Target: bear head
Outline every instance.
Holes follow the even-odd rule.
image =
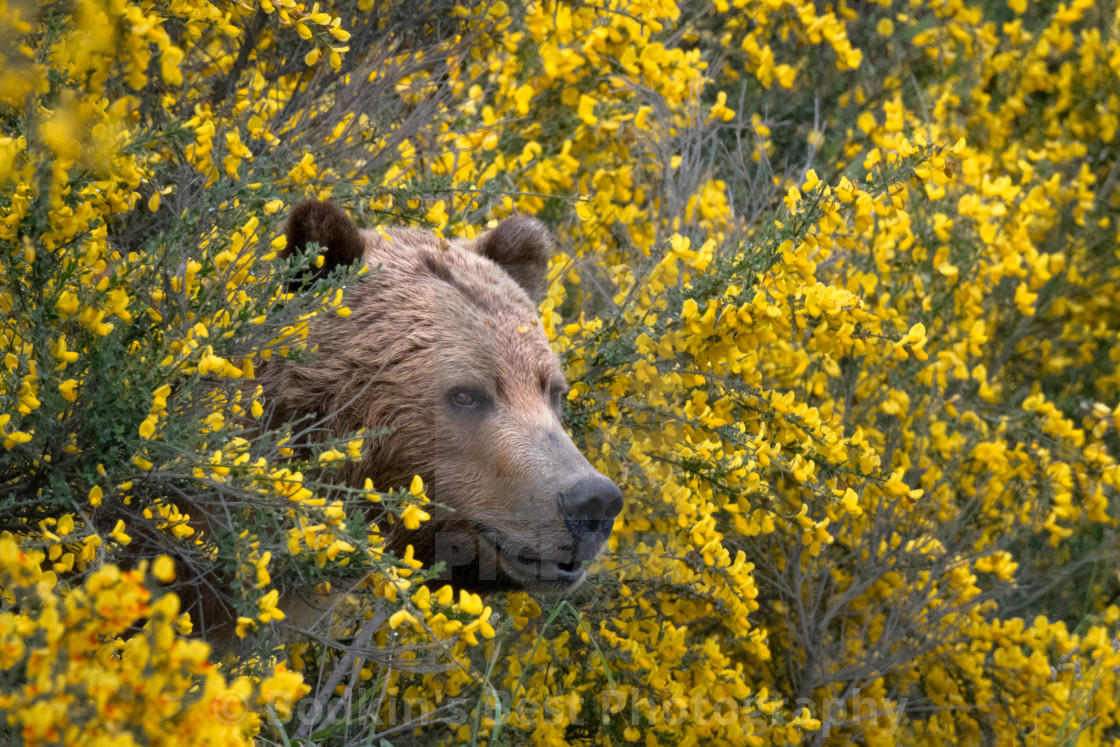
[[[358,229],[341,209],[329,203],[311,202],[297,207],[289,219],[287,252],[302,251],[310,242],[321,246],[324,260],[316,272],[325,273],[340,265],[364,261],[370,270],[345,292],[350,316],[326,315],[313,323],[308,340],[318,350],[311,364],[287,362],[270,366],[261,374],[276,417],[289,421],[307,417],[340,436],[361,429],[389,434],[369,437],[362,462],[347,464],[339,478],[358,488],[368,477],[379,490],[407,485],[419,473],[432,500],[431,519],[410,532],[398,524],[390,530],[388,546],[399,553],[411,544],[419,560],[445,565],[444,579],[469,590],[527,589],[541,593],[559,593],[577,586],[585,576],[583,564],[601,553],[623,501],[621,489],[593,468],[576,447],[562,423],[562,404],[569,386],[539,320],[533,298],[543,285],[552,240],[541,222],[527,217],[511,217],[475,240],[446,240],[420,230],[392,229],[385,233]]]

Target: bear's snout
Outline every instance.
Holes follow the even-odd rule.
[[[598,535],[605,541],[612,528],[614,519],[621,511],[623,504],[622,490],[611,480],[597,473],[581,479],[569,488],[560,492],[559,499],[560,510],[568,529],[577,541],[592,535],[591,539]]]

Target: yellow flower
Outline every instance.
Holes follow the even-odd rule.
[[[58,387],[59,391],[66,400],[70,402],[76,401],[77,397],[75,390],[79,382],[74,379],[67,379],[59,384]]]
[[[261,622],[266,624],[271,621],[276,620],[283,620],[285,617],[284,613],[276,606],[279,600],[279,590],[273,589],[258,600],[258,604],[260,612],[258,616]]]
[[[594,125],[598,123],[598,119],[594,113],[596,103],[593,98],[581,93],[578,108],[578,116],[586,125]]]
[[[418,529],[421,523],[427,521],[431,518],[429,514],[414,504],[410,503],[403,508],[400,517],[403,524],[407,529],[412,530]]]
[[[167,584],[175,580],[175,573],[174,562],[167,556],[160,556],[154,562],[152,566],[153,575],[161,582]]]
[[[388,620],[390,627],[394,630],[405,624],[415,624],[418,622],[414,615],[407,610],[401,609],[391,615]]]

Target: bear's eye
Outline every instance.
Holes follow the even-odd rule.
[[[456,391],[451,394],[451,400],[453,404],[462,407],[470,407],[475,406],[479,403],[472,393],[465,391]]]
[[[481,412],[488,408],[493,402],[483,390],[467,387],[461,387],[449,391],[446,396],[447,401],[453,408],[461,410],[469,410]]]
[[[550,390],[549,396],[551,405],[556,409],[560,409],[562,406],[566,396],[567,390],[557,387]]]

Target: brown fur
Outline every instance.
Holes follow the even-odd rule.
[[[542,287],[551,240],[537,220],[516,216],[475,241],[444,240],[419,230],[392,229],[387,238],[374,230],[358,232],[369,272],[347,296],[350,317],[324,316],[314,323],[310,337],[318,352],[311,365],[282,364],[269,367],[261,376],[278,418],[288,421],[311,415],[339,435],[365,429],[392,429],[391,435],[370,440],[362,463],[349,465],[341,478],[358,487],[368,476],[379,490],[408,485],[414,473],[421,475],[435,504],[431,520],[412,533],[396,527],[388,545],[399,553],[410,543],[424,562],[448,561],[454,584],[478,591],[523,587],[551,594],[573,587],[582,580],[581,563],[600,553],[622,494],[581,456],[561,423],[560,400],[568,387],[530,298]],[[341,210],[323,203],[310,203],[294,210],[287,234],[302,242],[317,241],[328,248],[326,265],[338,266],[354,256],[352,225]],[[484,405],[461,405],[470,398]],[[291,595],[288,606],[300,606]]]
[[[285,259],[298,252],[305,252],[309,243],[319,243],[324,262],[309,274],[308,281],[324,277],[340,266],[349,265],[361,259],[365,250],[364,242],[357,228],[342,211],[330,203],[313,201],[303,203],[294,209],[286,230],[287,243],[280,257]]]

